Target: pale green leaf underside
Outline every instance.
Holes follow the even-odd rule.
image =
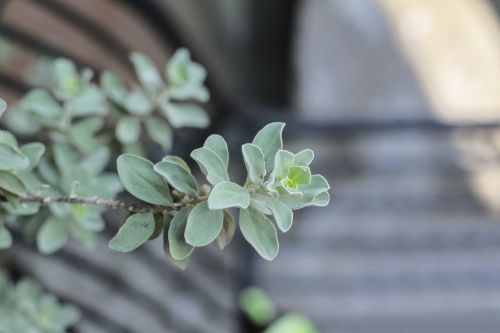
[[[23,169],[29,167],[29,159],[23,154],[9,145],[0,143],[0,170]]]
[[[229,179],[228,173],[223,161],[210,149],[203,147],[194,150],[191,154],[191,156],[198,164],[203,173],[206,175],[207,179],[212,185],[216,185],[218,183],[222,181],[228,181]]]

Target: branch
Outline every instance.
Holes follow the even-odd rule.
[[[37,203],[42,204],[65,203],[73,204],[96,205],[116,210],[124,210],[130,213],[167,213],[175,211],[184,206],[181,204],[176,203],[169,206],[150,205],[126,203],[122,201],[109,199],[105,199],[94,197],[75,197],[69,196],[49,197],[31,196],[29,197],[20,197],[19,200],[22,203]]]

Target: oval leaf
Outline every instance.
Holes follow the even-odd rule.
[[[166,122],[158,117],[150,116],[145,119],[145,124],[146,130],[148,134],[152,141],[160,145],[162,149],[168,151],[172,149],[173,136],[173,132],[171,127],[166,124]]]
[[[268,205],[271,210],[277,225],[279,229],[283,232],[287,232],[291,228],[293,221],[293,212],[288,206],[283,203],[279,201],[279,199],[273,197],[269,197],[268,201]]]
[[[20,147],[20,151],[28,158],[29,162],[29,168],[30,170],[37,166],[45,152],[45,146],[41,143],[40,143],[34,142],[36,143],[32,143],[26,144]]]
[[[55,219],[50,219],[44,223],[37,235],[37,246],[40,252],[44,254],[51,254],[57,251],[65,245],[69,238],[67,227],[63,221]]]
[[[26,195],[26,188],[22,181],[15,175],[6,171],[0,171],[0,189],[9,192],[18,196],[22,196]]]
[[[154,96],[160,92],[164,84],[162,79],[156,67],[153,63],[152,60],[143,54],[138,52],[133,52],[130,57],[140,82],[150,95]]]
[[[168,186],[161,176],[156,173],[153,168],[153,163],[148,160],[138,156],[125,154],[120,156],[117,160],[117,168],[119,176],[126,190],[136,197],[148,203],[159,205],[170,205],[172,201]]]
[[[139,119],[134,117],[121,117],[118,121],[115,130],[116,138],[123,144],[132,144],[138,141],[140,137],[141,131],[141,124]]]
[[[170,227],[168,231],[168,237],[170,254],[174,260],[181,261],[187,259],[191,254],[194,250],[194,247],[188,244],[185,239],[185,233],[188,217],[191,211],[191,208],[185,207],[176,214],[170,223]]]
[[[164,99],[160,99],[159,104],[158,104],[167,119],[174,128],[188,127],[201,128],[205,128],[209,126],[210,120],[206,112],[201,108],[193,104],[184,104],[172,103]]]
[[[163,233],[163,245],[164,253],[170,260],[173,264],[179,268],[184,269],[186,268],[191,256],[190,254],[186,259],[182,260],[175,260],[172,256],[170,252],[170,244],[168,238],[168,231],[170,228],[171,222],[173,218],[171,215],[165,215],[164,217],[164,221],[163,226],[164,224]]]
[[[203,146],[207,148],[212,150],[224,163],[227,170],[229,163],[229,155],[228,148],[227,144],[225,140],[222,136],[215,134],[208,136]]]
[[[23,154],[21,152],[6,144],[0,143],[0,170],[24,169],[29,166],[29,159]]]
[[[208,202],[208,207],[211,209],[223,209],[233,207],[243,208],[246,209],[250,204],[250,194],[248,190],[235,183],[223,181],[217,184],[212,190],[209,195]]]
[[[265,160],[263,151],[256,145],[252,144],[244,144],[242,147],[242,152],[249,179],[255,184],[261,184],[263,181],[266,174]]]
[[[258,146],[263,151],[266,165],[267,172],[273,169],[274,162],[274,158],[277,151],[283,148],[282,132],[285,124],[280,122],[275,122],[267,125],[258,132],[255,137],[252,143]]]
[[[155,230],[155,220],[152,213],[140,213],[129,216],[118,232],[110,241],[108,245],[110,249],[120,252],[129,252],[134,250],[147,241],[153,234]]]
[[[167,161],[163,161],[158,163],[154,166],[154,170],[162,176],[165,177],[170,185],[180,192],[192,197],[196,197],[198,193],[198,185],[194,177],[190,173],[177,163]]]
[[[253,208],[251,207],[248,209],[241,209],[239,222],[241,231],[244,237],[254,248],[260,256],[267,260],[272,260],[278,255],[279,247],[276,228],[273,223],[261,213]]]
[[[198,164],[203,173],[206,175],[207,179],[212,185],[216,185],[218,183],[222,181],[229,181],[229,177],[224,163],[212,150],[205,147],[203,147],[194,150],[190,155]]]
[[[223,221],[224,215],[222,210],[213,210],[209,209],[206,201],[204,201],[195,206],[189,215],[185,232],[185,239],[187,243],[193,246],[198,247],[204,246],[209,244],[217,238],[220,233],[223,226]]]

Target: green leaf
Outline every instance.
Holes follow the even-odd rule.
[[[283,232],[287,232],[291,228],[293,221],[293,213],[291,209],[283,203],[278,200],[280,199],[270,196],[268,200],[268,206],[271,210],[277,225],[279,229]]]
[[[29,160],[26,156],[16,149],[8,145],[0,143],[0,170],[4,170],[23,169],[27,168],[29,165]]]
[[[125,98],[124,103],[125,108],[132,114],[142,116],[150,114],[153,109],[152,105],[148,98],[142,91],[138,90],[134,90]]]
[[[55,100],[47,91],[40,89],[36,89],[30,91],[21,101],[20,105],[22,110],[31,112],[37,115],[42,117],[53,118],[57,118],[62,115],[63,111],[58,101]]]
[[[275,156],[274,168],[272,174],[274,178],[278,179],[282,179],[288,177],[290,168],[293,164],[294,160],[294,156],[291,152],[284,150],[278,150]]]
[[[207,74],[205,69],[201,65],[191,61],[189,50],[182,48],[177,50],[168,63],[166,70],[166,75],[169,85],[169,92],[173,99],[182,100],[193,99],[202,102],[208,101],[209,97],[209,92],[203,84]]]
[[[105,102],[105,99],[99,88],[94,84],[90,84],[85,86],[80,94],[73,98],[70,102],[72,114],[76,116],[102,115],[106,114],[107,110],[107,106]]]
[[[178,212],[171,221],[169,230],[168,231],[168,237],[170,254],[174,260],[181,261],[187,259],[191,254],[194,250],[194,247],[188,244],[185,239],[185,233],[188,217],[191,211],[191,207],[185,207]]]
[[[290,314],[286,314],[274,323],[267,329],[263,332],[266,333],[319,333],[319,330],[315,328],[311,321],[304,316],[300,314],[288,313]]]
[[[6,171],[0,171],[0,189],[16,195],[19,196],[25,196],[26,194],[26,189],[24,185],[20,179],[15,175]]]
[[[73,62],[67,59],[63,58],[59,58],[54,61],[53,65],[55,78],[57,86],[56,94],[63,99],[68,99],[74,96],[79,92],[81,84],[79,75],[76,67]]]
[[[12,147],[15,149],[18,147],[17,139],[15,137],[12,133],[4,130],[0,130],[0,143],[2,143]]]
[[[48,219],[44,224],[39,231],[37,235],[37,246],[40,252],[44,254],[51,254],[57,251],[65,245],[69,238],[67,227],[63,221],[55,219]]]
[[[163,240],[163,244],[164,254],[171,260],[173,264],[179,268],[184,270],[186,268],[192,254],[192,253],[186,258],[182,260],[175,260],[172,256],[170,252],[170,244],[168,238],[169,231],[171,223],[171,222],[173,218],[171,215],[165,215],[164,218]]]
[[[163,179],[163,178],[154,171],[152,162],[138,156],[125,154],[117,158],[117,168],[119,176],[126,190],[136,197],[148,203],[167,206],[172,204],[172,200],[167,183]]]
[[[213,210],[209,209],[206,200],[196,205],[192,210],[189,215],[184,236],[187,243],[196,247],[201,247],[209,244],[217,238],[221,231],[223,226],[223,221],[224,215],[222,210]]]
[[[173,132],[170,126],[167,125],[164,120],[154,116],[150,116],[145,119],[145,124],[146,130],[148,134],[152,141],[160,145],[164,151],[169,151],[172,149],[173,139]]]
[[[314,158],[314,152],[310,149],[305,149],[295,154],[294,163],[292,164],[299,166],[306,166],[306,167],[310,165]]]
[[[36,167],[39,163],[42,157],[45,152],[45,147],[42,143],[38,143],[34,142],[36,143],[31,143],[23,145],[20,147],[20,151],[29,159],[29,163],[28,170],[31,170]]]
[[[136,142],[139,140],[141,132],[141,123],[139,119],[135,117],[124,116],[124,117],[119,118],[115,130],[116,138],[123,144],[131,144]]]
[[[280,122],[275,122],[267,125],[258,132],[255,137],[252,143],[258,146],[263,151],[266,164],[266,171],[269,172],[273,169],[275,155],[279,150],[283,148],[282,132],[285,124]]]
[[[226,168],[227,169],[229,165],[229,156],[228,147],[226,142],[222,136],[215,134],[208,136],[203,146],[211,150],[223,161]]]
[[[234,220],[234,218],[227,210],[223,210],[224,214],[223,225],[222,229],[218,237],[217,238],[218,244],[221,250],[225,248],[232,240],[235,233],[236,228],[236,224]]]
[[[263,181],[266,174],[264,154],[261,149],[257,146],[253,144],[244,144],[242,147],[242,152],[249,179],[255,184],[262,184]]]
[[[127,92],[125,88],[122,84],[118,77],[114,74],[108,71],[103,71],[105,72],[101,75],[100,82],[101,86],[103,90],[110,100],[119,105],[123,104],[124,101],[127,95]]]
[[[188,165],[181,157],[173,155],[166,155],[162,160],[162,161],[166,161],[178,164],[179,165],[184,168],[184,169],[190,173],[191,173],[191,170]]]
[[[95,147],[100,146],[100,141],[94,137],[96,133],[102,129],[104,125],[103,119],[98,117],[89,117],[81,120],[73,124],[70,129],[70,133],[73,144],[79,149],[84,152],[94,151]]]
[[[130,57],[140,82],[150,95],[151,96],[155,96],[160,93],[164,86],[164,83],[156,67],[153,63],[152,60],[143,54],[138,52],[133,52]]]
[[[0,223],[0,250],[6,249],[10,247],[11,246],[13,242],[13,238],[9,230],[2,225]]]
[[[260,256],[267,260],[272,260],[278,255],[279,247],[276,228],[272,222],[260,212],[251,207],[247,209],[241,209],[239,221],[241,231],[244,237],[254,248]]]
[[[311,173],[309,167],[299,166],[291,166],[289,172],[289,177],[294,183],[299,184],[309,184],[311,180]]]
[[[118,232],[110,241],[108,245],[110,249],[120,252],[129,252],[134,250],[147,241],[153,234],[155,230],[155,220],[152,213],[137,213],[139,214],[134,214],[127,218],[124,224],[120,228]]]
[[[268,295],[262,289],[255,287],[248,287],[243,290],[240,295],[238,300],[239,306],[248,318],[255,324],[259,326],[265,326],[268,324],[277,316],[278,312],[276,307]],[[282,333],[288,333],[288,331],[283,331]]]
[[[235,183],[224,181],[217,183],[210,193],[208,200],[208,207],[211,209],[223,209],[232,207],[236,207],[246,209],[250,204],[250,194],[248,190]]]
[[[184,104],[172,103],[165,99],[160,99],[158,104],[161,110],[167,119],[174,128],[188,127],[199,128],[207,128],[210,122],[210,120],[206,112],[201,108],[193,104]]]
[[[209,182],[214,185],[222,181],[229,181],[229,177],[224,163],[212,150],[205,147],[203,147],[194,150],[190,155],[197,163]]]
[[[185,194],[191,197],[196,197],[199,191],[197,182],[195,178],[184,168],[178,164],[173,162],[165,161],[157,163],[154,167],[154,169],[157,173],[166,178],[166,179],[170,185],[180,192]]]

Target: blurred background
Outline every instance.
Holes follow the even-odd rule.
[[[150,244],[127,256],[109,252],[105,245],[112,232],[104,233],[94,253],[72,243],[56,256],[42,256],[28,244],[18,244],[7,253],[8,262],[19,271],[38,278],[47,289],[82,308],[84,317],[74,332],[247,332],[235,302],[242,287],[256,284],[268,292],[281,311],[294,310],[308,315],[321,332],[343,333],[412,332],[442,333],[497,332],[500,325],[500,60],[500,1],[496,0],[144,0],[4,0],[0,2],[0,95],[13,105],[32,86],[43,85],[50,58],[65,56],[98,72],[109,68],[131,83],[134,76],[127,54],[134,49],[146,53],[161,67],[177,47],[186,46],[208,70],[212,101],[208,107],[213,123],[207,131],[180,131],[174,152],[185,156],[193,147],[200,146],[208,133],[221,133],[231,142],[236,176],[241,159],[238,145],[249,141],[259,127],[272,120],[286,121],[285,144],[293,150],[313,147],[317,156],[312,169],[326,176],[333,187],[333,201],[328,208],[301,211],[291,232],[280,236],[281,251],[274,263],[261,260],[241,239],[222,252],[212,246],[196,255],[186,273],[171,267],[162,257],[161,244]]]

